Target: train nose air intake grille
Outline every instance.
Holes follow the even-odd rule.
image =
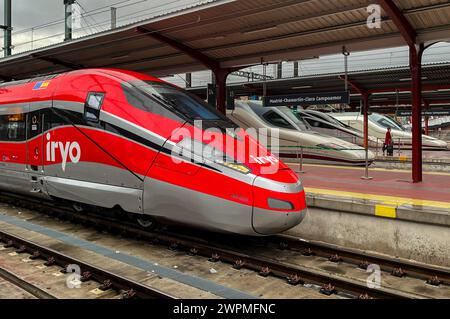
[[[294,205],[290,202],[271,198],[268,199],[268,204],[270,208],[275,209],[286,210],[290,210],[294,209]]]

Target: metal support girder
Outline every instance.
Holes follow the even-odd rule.
[[[380,5],[392,20],[405,40],[409,46],[416,46],[417,33],[416,31],[400,9],[396,5],[392,0],[378,0]]]
[[[30,57],[34,59],[39,59],[56,65],[60,65],[69,69],[74,69],[72,70],[80,69],[84,68],[84,66],[80,64],[76,64],[69,62],[63,61],[59,59],[51,57],[42,56],[35,54],[31,54]]]
[[[142,27],[136,27],[136,31],[147,36],[155,39],[172,47],[173,48],[186,54],[197,61],[201,63],[211,70],[220,69],[220,63],[199,51],[192,48],[171,38],[165,36],[161,34],[147,29]]]
[[[217,103],[216,108],[225,115],[226,111],[226,80],[229,74],[242,68],[222,68],[219,62],[213,59],[201,52],[175,40],[142,27],[136,27],[135,31],[155,39],[170,46],[175,49],[186,54],[195,60],[203,64],[213,72],[216,81],[217,95]]]
[[[216,78],[217,98],[217,108],[222,114],[226,114],[226,80],[231,71],[227,69],[219,69],[215,71],[214,70],[215,80]]]
[[[192,73],[186,73],[186,79],[185,83],[186,81],[186,86],[187,88],[191,88],[192,86]]]
[[[369,148],[369,130],[368,126],[369,106],[369,95],[368,93],[364,93],[365,94],[362,94],[363,101],[363,105],[364,125],[364,146],[366,150]]]
[[[12,52],[12,15],[11,0],[4,0],[4,26],[2,26],[2,29],[4,29],[4,57],[10,56]]]
[[[293,67],[293,77],[298,77],[299,75],[299,62],[297,61],[295,61]]]
[[[399,92],[407,92],[411,91],[411,86],[407,87],[389,88],[374,89],[370,89],[366,91],[371,94],[376,93],[389,93],[393,92],[397,90]],[[431,91],[446,90],[450,89],[450,85],[449,84],[435,85],[425,84],[421,86],[424,91]]]
[[[356,91],[360,94],[364,96],[364,95],[368,95],[368,90],[364,89],[361,85],[350,79],[346,79],[345,76],[340,75],[339,78],[340,79],[344,81],[347,80],[347,81],[353,88]]]
[[[395,24],[407,44],[408,44],[410,53],[410,65],[412,76],[412,155],[412,177],[413,183],[419,183],[423,181],[422,166],[422,58],[425,47],[423,44],[417,44],[417,32],[402,12],[392,0],[378,0],[379,3]]]
[[[422,166],[422,58],[424,50],[424,46],[423,44],[417,47],[415,46],[410,47],[410,64],[412,76],[412,178],[414,183],[419,183],[423,181]]]
[[[65,36],[64,41],[67,41],[72,39],[72,6],[75,2],[75,0],[65,0],[63,1],[65,8]]]
[[[277,79],[282,79],[283,75],[283,66],[282,62],[278,62],[277,65]]]

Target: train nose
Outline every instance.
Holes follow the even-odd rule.
[[[254,203],[252,221],[252,225],[255,232],[262,235],[270,235],[279,233],[290,229],[300,224],[305,217],[307,211],[305,193],[302,185],[300,181],[293,183],[285,183],[279,182],[262,177],[256,177],[254,185],[255,190],[254,195]]]

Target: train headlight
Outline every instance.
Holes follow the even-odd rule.
[[[236,171],[245,174],[251,173],[251,171],[248,167],[241,163],[236,162],[235,160],[224,153],[220,150],[209,144],[206,144],[200,141],[189,138],[185,138],[176,145],[179,155],[185,157],[189,158],[192,162],[203,162],[201,163],[209,162],[215,163]]]
[[[246,166],[242,164],[238,164],[229,162],[224,162],[220,163],[217,164],[219,164],[234,170],[244,174],[248,174],[251,173],[251,170]]]

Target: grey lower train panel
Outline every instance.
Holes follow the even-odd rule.
[[[46,191],[44,185],[40,183],[42,171],[35,171],[27,168],[27,166],[22,164],[13,164],[9,163],[7,167],[4,165],[0,169],[0,189],[7,192],[12,192],[19,193],[41,197],[47,198]]]
[[[235,233],[250,235],[255,235],[252,225],[252,207],[223,199],[153,179],[146,177],[144,189],[144,213],[154,216],[189,225],[215,231]]]
[[[54,177],[58,177],[73,180],[77,180],[100,184],[116,186],[135,189],[142,189],[142,184],[143,176],[134,175],[125,169],[98,163],[81,162],[79,163],[66,163],[64,172],[60,164],[47,165],[45,168],[45,175]]]
[[[254,208],[252,224],[254,229],[256,233],[263,235],[273,235],[290,229],[300,224],[305,217],[307,212],[307,209],[297,212],[286,212],[272,211],[258,208]]]
[[[92,205],[107,208],[112,208],[117,205],[119,205],[126,211],[133,213],[142,213],[142,190],[138,189],[81,181],[57,177],[43,177],[49,195],[50,195],[55,197]]]

